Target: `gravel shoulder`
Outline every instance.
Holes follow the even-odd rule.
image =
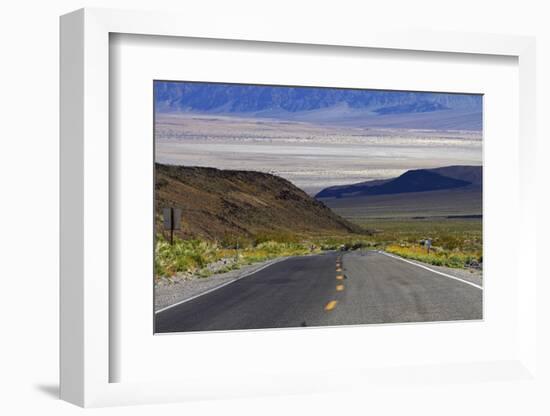
[[[163,281],[155,283],[154,292],[154,304],[155,312],[159,310],[179,302],[185,301],[205,293],[218,287],[240,279],[270,265],[287,259],[289,257],[282,257],[241,267],[240,269],[222,273],[214,274],[208,277],[203,278],[183,279],[175,279],[171,281]]]
[[[406,258],[403,259],[429,268],[464,280],[478,285],[483,287],[483,274],[482,270],[476,269],[461,269],[438,266]],[[394,254],[390,253],[392,256],[401,257]]]

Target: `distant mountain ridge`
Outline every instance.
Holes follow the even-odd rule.
[[[155,81],[155,96],[158,111],[211,111],[243,113],[279,109],[289,112],[309,111],[331,107],[344,103],[353,109],[370,109],[381,114],[392,112],[397,113],[424,112],[448,109],[474,111],[481,111],[481,95],[461,94],[430,93],[352,89],[262,86],[231,84],[175,82],[165,82]]]
[[[310,122],[342,124],[363,127],[369,126],[463,130],[482,130],[482,95],[466,94],[434,93],[353,89],[268,86],[215,83],[173,82],[155,81],[155,110],[160,113],[173,113],[184,112],[202,114],[213,114],[269,118]]]
[[[421,192],[452,189],[469,186],[482,187],[482,166],[464,166],[458,165],[431,169],[427,169],[409,170],[396,178],[384,180],[379,180],[363,182],[347,185],[336,186],[325,188],[314,196],[318,199],[329,198],[351,198],[372,195],[385,195],[405,193]]]
[[[380,115],[392,114],[413,113],[420,113],[437,111],[446,110],[450,110],[450,108],[443,104],[438,102],[421,101],[413,103],[382,107],[374,111]]]
[[[222,170],[213,168],[180,166],[156,164],[155,200],[157,213],[162,212],[163,207],[176,207],[182,209],[182,230],[176,232],[181,238],[198,238],[217,241],[243,239],[252,240],[256,238],[270,236],[298,236],[338,235],[363,232],[360,228],[344,219],[285,179],[274,175],[253,171]],[[157,231],[162,233],[162,223],[159,215],[156,220]]]

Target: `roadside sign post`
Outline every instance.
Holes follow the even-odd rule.
[[[164,229],[170,231],[170,244],[173,245],[174,230],[181,230],[181,209],[177,208],[169,207],[171,208],[163,208],[163,221]]]
[[[430,239],[426,239],[425,241],[425,245],[427,248],[427,253],[430,253],[430,249],[432,245],[432,240]]]

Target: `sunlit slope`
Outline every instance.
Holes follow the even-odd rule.
[[[252,240],[273,237],[280,240],[288,237],[303,236],[343,235],[361,231],[358,227],[334,213],[321,202],[314,199],[285,179],[274,175],[253,171],[223,170],[212,168],[176,166],[156,164],[156,200],[157,214],[161,213],[163,207],[175,206],[182,209],[182,230],[177,233],[180,237],[223,241],[238,239]],[[161,218],[158,214],[156,224],[160,232]]]

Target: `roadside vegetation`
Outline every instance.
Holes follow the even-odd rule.
[[[213,242],[196,239],[186,240],[176,237],[172,246],[162,234],[158,234],[155,249],[155,273],[157,278],[174,276],[180,274],[184,274],[195,277],[207,277],[214,273],[221,273],[232,270],[251,264],[281,257],[315,254],[324,251],[340,249],[357,249],[372,246],[372,242],[361,239],[351,239],[345,236],[338,236],[306,238],[289,235],[272,235],[259,237],[254,240],[246,240],[242,239],[237,241],[224,240],[220,242]]]
[[[162,235],[159,235],[156,242],[155,267],[156,275],[160,277],[165,276],[169,277],[181,273],[202,277],[206,277],[214,272],[219,273],[237,269],[245,265],[280,257],[310,254],[320,251],[320,247],[292,242],[285,242],[265,241],[254,245],[248,244],[222,245],[222,243],[197,240],[183,240],[176,237],[172,246]]]
[[[428,253],[426,248],[413,245],[408,246],[402,245],[390,245],[385,248],[387,252],[398,255],[402,257],[411,259],[434,265],[456,268],[463,268],[467,266],[479,265],[481,262],[479,261],[480,257],[479,255],[473,255],[454,250],[452,251],[442,250],[438,248],[433,249]]]
[[[157,236],[155,254],[155,273],[157,278],[185,275],[194,278],[199,278],[240,268],[246,265],[282,257],[315,254],[325,251],[342,249],[347,250],[372,249],[383,250],[400,256],[434,265],[457,268],[480,267],[482,263],[482,228],[480,219],[421,219],[381,220],[377,219],[359,223],[363,228],[370,231],[363,235],[346,234],[333,236],[308,236],[297,234],[270,234],[260,235],[253,239],[237,239],[225,238],[220,241],[208,241],[197,239],[183,239],[176,237],[172,246],[160,232]],[[428,238],[433,241],[429,254],[422,242]]]
[[[482,219],[431,219],[376,220],[362,222],[361,225],[374,231],[372,238],[374,245],[388,252],[407,258],[435,265],[457,268],[474,267],[481,267],[482,261]],[[427,239],[432,239],[432,246],[429,253],[422,242]]]

